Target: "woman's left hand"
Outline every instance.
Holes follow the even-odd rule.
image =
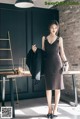
[[[68,71],[69,69],[69,63],[67,61],[66,64],[65,71]]]

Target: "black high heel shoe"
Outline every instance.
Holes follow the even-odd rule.
[[[53,119],[51,118],[53,118],[53,114],[47,114],[47,118]]]
[[[53,106],[52,108],[52,113],[48,113],[47,116],[47,118],[52,119],[53,117]]]

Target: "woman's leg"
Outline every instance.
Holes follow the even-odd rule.
[[[53,113],[55,115],[57,115],[57,111],[58,105],[60,98],[60,91],[61,90],[57,89],[55,91],[55,103]]]
[[[52,112],[52,90],[46,90],[46,94],[48,105],[48,114],[51,114]]]

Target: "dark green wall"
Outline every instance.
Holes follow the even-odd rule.
[[[27,21],[26,15],[26,11],[18,10],[10,9],[12,10],[8,9],[0,9],[0,17],[1,15],[0,22],[1,20],[0,25],[0,37],[3,38],[7,38],[7,32],[10,31],[11,42],[12,46],[14,61],[15,65],[19,63],[18,60],[19,62],[19,58],[24,57],[25,57],[26,53],[26,21],[27,23],[26,19]]]

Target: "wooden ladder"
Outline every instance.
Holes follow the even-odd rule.
[[[14,61],[13,61],[12,47],[11,47],[10,32],[8,31],[8,38],[0,38],[0,42],[2,42],[2,44],[0,44],[0,54],[2,54],[0,55],[0,72],[8,72],[8,71],[14,71]],[[12,80],[15,81],[15,87],[16,87],[16,97],[17,97],[17,104],[20,101],[18,100],[18,90],[17,90],[17,82],[16,82],[16,79]],[[5,54],[6,55],[8,54],[9,55],[9,57],[7,57],[5,56],[3,57],[3,56],[1,56],[2,55]],[[8,47],[5,46],[5,45],[8,45]],[[7,78],[6,81],[9,81]],[[10,64],[8,65],[8,63]],[[1,79],[0,81],[2,81]],[[6,44],[4,45],[4,44]]]
[[[4,41],[6,45],[7,43],[8,47],[1,47],[0,49],[0,53],[2,53],[3,55],[3,53],[7,54],[7,53],[11,56],[6,58],[7,57],[1,57],[0,55],[0,62],[2,62],[1,66],[2,66],[0,69],[0,71],[6,71],[10,70],[8,71],[14,70],[14,66],[13,57],[11,45],[10,34],[8,30],[8,38],[6,39],[1,38],[0,41],[1,42],[4,44]],[[4,62],[5,64],[5,61],[7,65],[7,60],[9,63],[11,62],[10,66],[8,66],[6,65],[6,68],[4,68]],[[9,68],[10,67],[12,68]]]

